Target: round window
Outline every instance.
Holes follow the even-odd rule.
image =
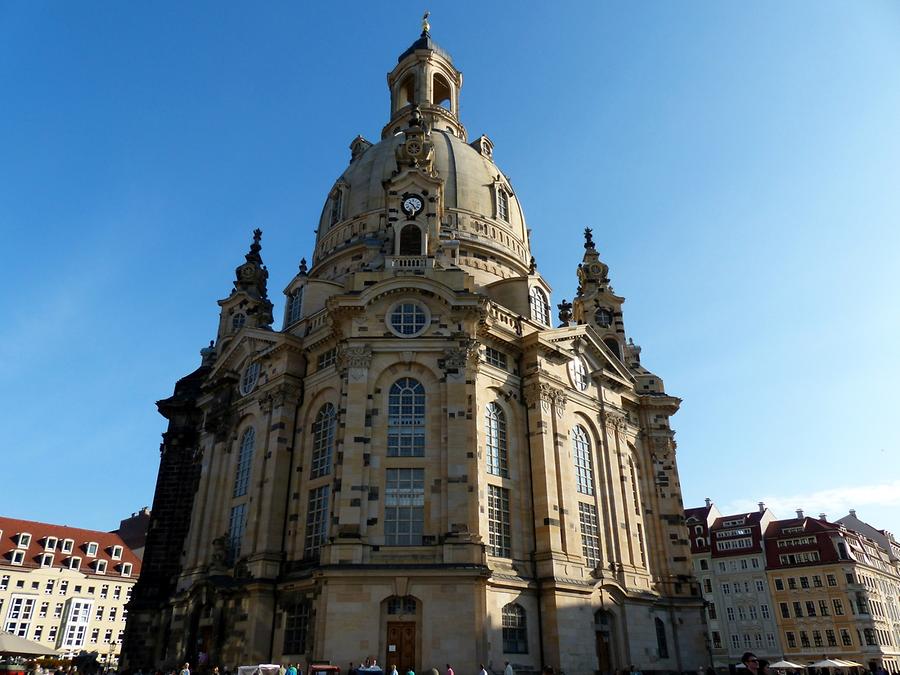
[[[587,389],[588,383],[588,374],[586,365],[581,357],[577,357],[570,362],[568,368],[570,378],[573,385],[578,390],[583,391]]]
[[[429,316],[425,307],[417,302],[409,301],[402,301],[393,306],[389,312],[388,325],[395,334],[402,337],[414,337],[424,332],[429,320]]]
[[[613,318],[611,310],[605,307],[599,307],[595,313],[595,319],[597,324],[602,327],[608,327],[612,324]]]
[[[240,392],[242,395],[246,395],[253,391],[257,383],[259,375],[260,369],[259,363],[254,361],[246,367],[242,376],[240,384]]]

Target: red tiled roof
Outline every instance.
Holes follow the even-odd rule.
[[[140,560],[115,532],[104,532],[38,522],[8,518],[0,516],[0,567],[11,566],[12,551],[25,550],[25,557],[22,565],[15,568],[40,568],[39,555],[45,552],[44,541],[46,537],[57,537],[57,544],[54,552],[53,568],[66,567],[65,561],[70,557],[81,556],[81,571],[86,574],[93,574],[93,569],[89,564],[95,560],[107,560],[107,576],[117,577],[121,575],[118,565],[131,562],[132,570],[129,578],[136,579],[140,572]],[[26,548],[19,548],[17,535],[21,533],[31,534],[31,540]],[[71,553],[62,553],[61,548],[63,539],[71,539],[75,542]],[[94,558],[85,554],[88,542],[95,542],[98,546],[97,554]],[[121,546],[123,550],[121,560],[114,560],[111,556],[112,546]]]

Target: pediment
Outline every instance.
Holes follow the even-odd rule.
[[[546,339],[552,343],[568,343],[564,348],[568,351],[575,352],[585,358],[591,372],[599,370],[612,371],[623,384],[634,385],[636,380],[626,367],[603,342],[601,338],[591,326],[582,324],[575,326],[569,326],[542,332],[542,338]]]
[[[249,328],[244,328],[228,345],[223,353],[216,361],[209,375],[209,379],[212,380],[229,371],[236,372],[241,364],[249,355],[258,355],[272,350],[285,338],[284,334]]]

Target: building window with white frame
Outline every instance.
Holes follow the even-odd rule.
[[[307,652],[307,639],[311,622],[311,604],[307,599],[291,604],[285,611],[283,645],[282,654],[302,654]]]
[[[35,603],[35,599],[33,596],[19,595],[13,595],[10,601],[10,607],[8,611],[4,628],[5,631],[19,637],[26,637],[30,626]]]
[[[58,541],[56,537],[49,536],[45,538],[44,549],[45,551],[52,552],[56,550],[57,542]]]
[[[582,550],[588,566],[593,569],[597,567],[600,563],[600,557],[599,534],[597,510],[596,505],[579,502],[579,518],[582,541]]]
[[[251,393],[257,384],[260,372],[260,366],[259,362],[254,360],[246,366],[241,379],[240,386],[240,393],[245,396]]]
[[[309,558],[317,556],[327,537],[328,527],[328,516],[329,486],[325,485],[310,490],[308,500],[305,538],[304,543],[304,557]]]
[[[302,314],[302,306],[304,287],[301,286],[290,293],[288,297],[287,310],[285,314],[285,327],[291,325],[299,320]]]
[[[313,424],[312,431],[313,438],[311,464],[311,478],[313,479],[330,474],[331,470],[337,415],[335,406],[330,402],[324,404],[320,409]]]
[[[419,381],[409,377],[404,377],[396,381],[391,387],[388,400],[388,422],[387,453],[388,457],[425,457],[425,416],[426,404],[425,389]]]
[[[90,557],[96,557],[98,549],[98,544],[95,542],[88,542],[86,545],[86,555]]]
[[[528,654],[528,648],[526,614],[524,608],[517,603],[509,603],[502,608],[502,625],[503,653],[508,654]]]
[[[500,405],[495,402],[491,402],[486,405],[485,421],[487,470],[490,474],[508,478],[508,448],[506,415]]]
[[[551,326],[549,302],[544,291],[536,286],[532,286],[529,291],[531,319],[545,326]]]
[[[488,553],[493,556],[504,557],[511,557],[511,536],[509,490],[493,485],[488,485],[488,512],[489,538]]]
[[[103,560],[95,560],[95,574],[106,574],[107,568],[107,561]]]
[[[123,547],[118,545],[113,545],[111,553],[111,558],[114,560],[121,560],[123,553]]]
[[[18,534],[17,541],[17,547],[19,548],[26,549],[30,545],[32,536],[31,534],[26,532]]]
[[[246,429],[242,435],[235,476],[233,491],[233,497],[237,498],[247,494],[255,445],[255,428],[251,426]]]
[[[399,469],[387,469],[385,487],[385,545],[413,546],[422,544],[424,529],[424,469],[412,468],[401,468]]]
[[[49,568],[53,566],[54,554],[50,553],[42,553],[39,558],[39,566],[42,568]]]
[[[74,540],[67,538],[62,541],[61,546],[61,553],[68,554],[72,552],[74,548]]]
[[[81,557],[75,556],[68,558],[67,565],[68,569],[77,571],[80,570],[82,560]]]
[[[572,431],[573,456],[576,473],[576,479],[577,491],[582,494],[589,495],[594,495],[594,477],[592,460],[591,443],[587,432],[582,426],[576,425]]]
[[[408,301],[399,303],[393,307],[390,314],[388,324],[394,333],[401,337],[414,337],[419,335],[424,332],[427,327],[429,315],[422,305],[416,302]]]
[[[131,576],[132,570],[133,568],[132,563],[123,563],[121,567],[121,574],[123,577],[127,577]]]
[[[498,218],[509,223],[509,195],[503,186],[499,186],[497,189],[497,204]]]
[[[489,347],[487,347],[485,351],[485,361],[489,364],[503,370],[508,370],[508,365],[506,354],[496,349]]]
[[[23,565],[25,554],[25,550],[13,550],[10,554],[10,562],[12,565],[19,566]]]

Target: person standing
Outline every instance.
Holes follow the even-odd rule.
[[[180,670],[180,675],[191,675],[190,668],[190,664],[187,662],[185,662],[181,671]]]
[[[298,675],[298,673],[297,669],[294,664],[288,662],[288,666],[286,671],[286,675]]]
[[[485,664],[480,664],[480,668],[479,675],[488,675],[488,674],[484,665]]]
[[[454,671],[449,663],[447,663],[446,666],[446,675],[455,675]]]
[[[514,671],[513,667],[509,661],[505,661],[505,666],[504,675],[514,675]]]
[[[746,652],[742,655],[741,660],[742,664],[747,668],[751,675],[758,675],[759,667],[759,660],[757,656],[751,652]]]

